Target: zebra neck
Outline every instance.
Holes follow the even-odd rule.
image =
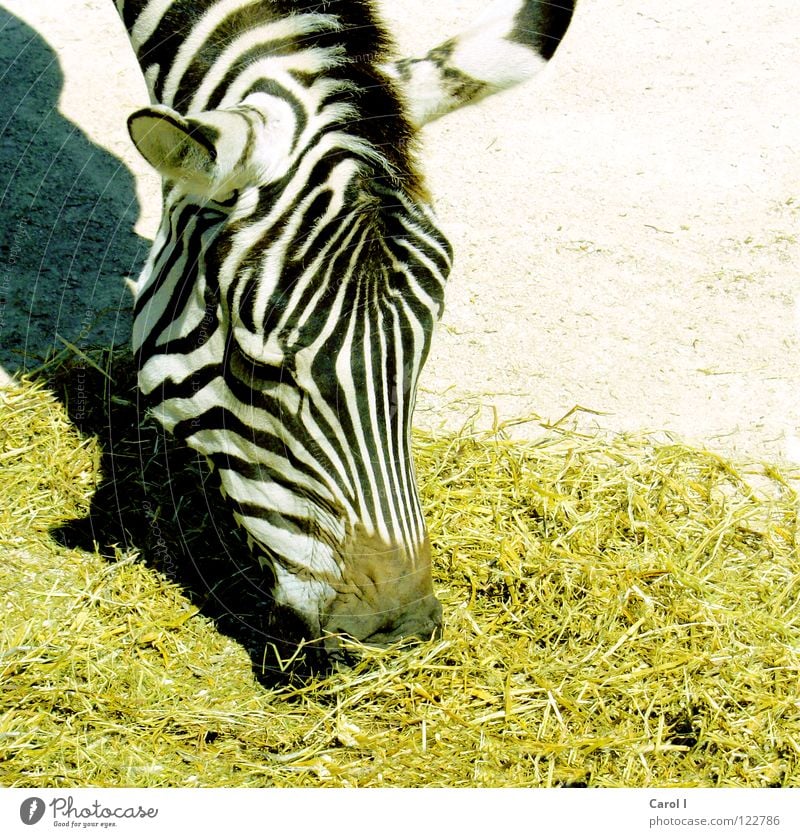
[[[313,4],[323,12],[298,12],[296,3],[285,0],[117,0],[116,5],[123,19],[154,104],[167,105],[183,115],[236,106],[256,94],[265,94],[292,111],[297,145],[313,136],[304,126],[323,113],[326,124],[375,150],[409,192],[427,198],[411,152],[413,131],[397,91],[382,69],[388,62],[388,37],[377,21],[370,1]],[[379,119],[358,119],[362,113],[381,115]]]
[[[282,73],[320,74],[339,62],[336,49],[316,46],[320,35],[337,29],[337,19],[332,15],[307,13],[280,16],[273,3],[251,0],[122,0],[118,6],[154,103],[165,104],[183,113],[201,111],[237,103],[246,97],[250,85],[260,77],[273,77]]]

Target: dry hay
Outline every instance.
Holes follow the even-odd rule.
[[[509,442],[500,435],[417,436],[418,470],[435,549],[435,582],[446,616],[444,639],[403,649],[365,650],[352,669],[267,689],[257,683],[243,647],[224,636],[176,584],[129,549],[108,560],[95,551],[59,547],[47,533],[56,524],[86,513],[98,478],[99,442],[78,437],[60,405],[42,385],[0,390],[0,570],[3,618],[0,627],[0,782],[6,785],[71,786],[774,786],[800,783],[799,588],[797,498],[788,478],[772,467],[761,471],[757,491],[733,465],[706,451],[634,437],[592,438],[555,428],[537,442]]]

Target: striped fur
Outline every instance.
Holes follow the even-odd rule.
[[[434,324],[441,313],[452,253],[434,218],[411,152],[414,128],[391,74],[405,89],[417,124],[455,107],[452,89],[441,83],[422,109],[413,106],[415,80],[432,59],[391,63],[386,37],[367,0],[307,4],[273,0],[116,0],[151,94],[151,105],[130,116],[129,129],[137,148],[164,177],[164,214],[150,257],[135,287],[134,345],[141,389],[163,426],[207,457],[257,557],[275,576],[275,600],[300,614],[310,633],[335,649],[337,633],[380,644],[405,635],[430,636],[440,623],[440,607],[432,592],[429,543],[419,503],[410,448],[410,430],[418,376],[428,353]],[[521,11],[541,3],[517,4],[502,33],[518,33]],[[447,76],[447,61],[434,65]]]

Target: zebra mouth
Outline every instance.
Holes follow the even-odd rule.
[[[440,638],[443,633],[441,605],[435,597],[431,597],[431,612],[424,616],[413,616],[386,630],[377,631],[362,641],[366,645],[384,647],[403,640],[412,641],[427,641]]]
[[[366,646],[384,648],[400,642],[422,642],[442,637],[442,606],[433,594],[415,602],[413,607],[409,607],[392,618],[378,620],[373,613],[355,614],[336,613],[323,627],[324,647],[329,657],[335,657],[342,654],[347,645],[348,638]]]

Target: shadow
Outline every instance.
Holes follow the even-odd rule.
[[[123,279],[140,271],[150,244],[132,231],[139,212],[131,173],[119,160],[94,144],[57,110],[63,77],[55,54],[36,31],[0,7],[0,95],[3,107],[0,117],[0,365],[10,372],[25,372],[36,368],[45,357],[65,348],[58,335],[76,346],[126,344],[130,335],[132,302]]]
[[[70,419],[82,434],[99,438],[102,449],[99,480],[87,518],[75,520],[51,532],[56,541],[68,547],[92,551],[96,548],[111,561],[116,559],[120,550],[137,552],[145,564],[179,585],[184,593],[219,630],[243,646],[251,658],[254,675],[263,686],[274,687],[302,681],[313,674],[327,671],[328,661],[312,644],[306,644],[303,626],[293,613],[276,605],[271,592],[274,579],[252,557],[245,538],[220,494],[217,481],[199,454],[175,442],[155,420],[146,415],[136,385],[136,372],[130,350],[92,350],[80,358],[49,365],[41,376],[66,406]]]
[[[56,109],[63,79],[55,54],[35,31],[0,7],[0,93],[4,105],[0,125],[0,364],[11,373],[33,373],[48,384],[65,405],[72,422],[85,435],[97,436],[102,446],[101,476],[87,519],[74,521],[51,534],[66,546],[100,551],[113,561],[118,548],[139,553],[144,563],[174,581],[219,629],[248,649],[257,679],[267,686],[279,685],[322,669],[322,656],[307,644],[288,670],[281,661],[291,658],[304,637],[297,618],[275,606],[271,596],[272,580],[256,565],[208,470],[193,452],[176,445],[155,422],[148,419],[138,397],[135,371],[129,349],[133,304],[123,279],[140,271],[151,243],[132,232],[138,213],[132,175],[121,162],[91,142]]]

